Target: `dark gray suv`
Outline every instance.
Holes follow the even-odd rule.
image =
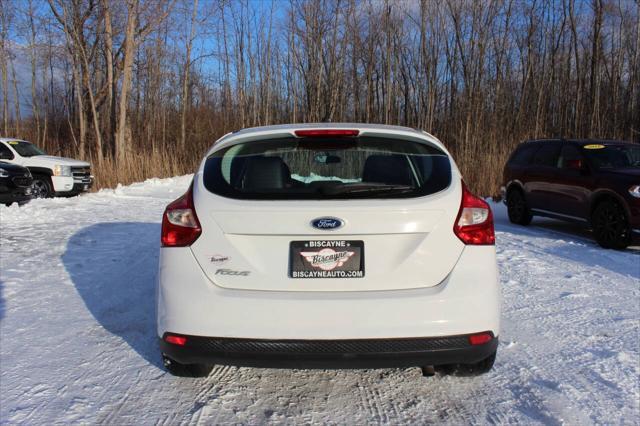
[[[528,225],[534,215],[549,217],[581,223],[592,228],[596,240],[604,248],[622,249],[640,238],[640,144],[606,140],[575,140],[549,139],[522,142],[511,156],[504,169],[502,189],[510,221],[522,225]]]

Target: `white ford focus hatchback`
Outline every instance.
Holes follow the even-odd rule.
[[[229,134],[217,141],[202,161],[186,194],[170,204],[163,215],[158,294],[158,333],[164,363],[170,372],[179,375],[207,375],[213,364],[297,368],[370,368],[419,366],[427,376],[443,364],[472,374],[487,372],[493,365],[498,344],[500,305],[492,213],[487,203],[468,191],[454,162],[442,143],[427,133],[403,127],[355,124],[308,124],[252,128]]]

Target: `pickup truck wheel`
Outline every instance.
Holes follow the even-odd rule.
[[[35,198],[48,198],[52,197],[53,193],[51,181],[49,177],[42,175],[34,175],[33,178],[32,188],[32,192]]]
[[[163,364],[169,373],[174,376],[181,377],[207,377],[213,369],[213,365],[197,364],[183,364],[179,363],[174,360],[163,354]]]
[[[591,222],[595,238],[599,245],[605,248],[623,250],[630,244],[630,239],[631,233],[624,209],[619,203],[613,200],[606,200],[599,203],[593,212]]]
[[[525,226],[530,224],[532,220],[532,215],[523,193],[517,189],[511,189],[507,195],[507,203],[508,215],[510,222]]]

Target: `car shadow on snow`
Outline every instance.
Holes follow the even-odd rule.
[[[497,212],[496,217],[496,231],[536,238],[546,238],[564,242],[561,244],[552,244],[540,248],[546,253],[591,266],[596,265],[613,272],[635,276],[640,276],[640,246],[631,246],[624,250],[611,250],[600,247],[594,239],[592,232],[583,225],[547,218],[535,217],[530,226],[521,226],[510,223],[503,212]]]
[[[90,312],[101,326],[112,334],[121,338],[144,359],[155,366],[161,367],[161,359],[157,348],[156,327],[155,285],[158,265],[160,224],[152,223],[116,222],[112,223],[99,223],[83,228],[69,239],[62,261],[76,289]]]

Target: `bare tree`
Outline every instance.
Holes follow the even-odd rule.
[[[549,136],[619,138],[640,141],[640,5],[639,1],[599,0],[454,0],[436,1],[316,0],[262,1],[236,0],[26,0],[18,19],[22,31],[14,31],[15,13],[5,0],[0,0],[0,103],[2,132],[16,131],[52,149],[96,158],[98,185],[191,171],[203,150],[219,135],[245,126],[304,121],[357,121],[389,123],[424,128],[442,138],[456,157],[467,180],[480,192],[487,194],[497,191],[502,164],[514,145],[524,138]],[[17,103],[25,94],[14,94],[31,81],[31,110]],[[30,75],[20,75],[27,62],[32,66]]]
[[[7,44],[8,40],[8,29],[10,22],[9,11],[7,10],[5,2],[0,2],[0,70],[2,81],[2,88],[3,100],[2,105],[3,127],[3,133],[8,136],[9,130],[9,88],[8,65],[10,54]]]
[[[192,61],[191,54],[193,43],[196,33],[198,9],[198,0],[193,0],[191,18],[189,27],[190,29],[188,34],[187,34],[185,46],[185,56],[183,69],[182,90],[182,102],[181,121],[180,144],[184,149],[186,141],[186,122],[188,109],[189,95],[189,77]]]
[[[137,49],[143,39],[160,23],[167,17],[171,10],[171,5],[165,5],[166,2],[159,2],[149,8],[149,13],[146,22],[140,22],[141,13],[139,0],[126,0],[127,16],[125,33],[124,37],[123,60],[123,74],[119,99],[119,106],[117,130],[115,141],[116,158],[120,161],[124,160],[127,149],[127,132],[130,132],[127,121],[128,98],[131,88],[134,57]]]

